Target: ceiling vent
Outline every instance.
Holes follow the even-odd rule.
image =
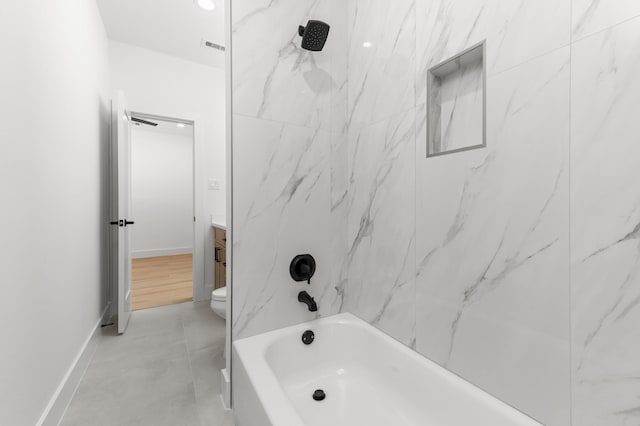
[[[224,46],[209,41],[203,40],[202,42],[203,46],[221,51],[223,51],[224,52],[226,50]]]
[[[131,120],[133,122],[137,125],[143,124],[155,127],[156,126],[158,126],[158,123],[153,122],[146,120],[133,116],[132,115]]]

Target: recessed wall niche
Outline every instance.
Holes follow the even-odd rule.
[[[486,42],[484,41],[429,69],[427,79],[427,157],[430,157],[485,147],[486,143],[485,129],[486,83],[485,60]]]

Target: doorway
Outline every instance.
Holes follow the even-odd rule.
[[[132,284],[132,310],[138,310],[193,301],[195,249],[196,250],[194,222],[195,213],[194,168],[194,126],[190,121],[141,113],[131,113],[131,199],[132,211],[136,226],[131,230]]]

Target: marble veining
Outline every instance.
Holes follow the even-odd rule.
[[[640,94],[640,84],[637,79],[640,62],[637,51],[640,40],[640,17],[575,43],[572,59],[572,103],[574,107],[572,118],[572,190],[571,194],[572,292],[573,415],[575,425],[628,425],[640,423],[640,328],[640,191],[637,176],[640,153],[637,138],[640,128],[635,112]]]
[[[234,51],[242,53],[233,57],[234,87],[234,113],[243,115],[310,127],[319,127],[329,131],[331,124],[331,111],[332,95],[340,83],[332,76],[331,52],[327,47],[321,52],[310,52],[300,48],[300,38],[297,32],[298,25],[306,23],[311,18],[331,22],[333,0],[300,0],[262,1],[254,0],[241,2],[233,5],[233,41]]]
[[[416,216],[417,300],[417,350],[546,424],[562,425],[569,421],[569,294],[566,284],[569,279],[568,197],[569,101],[569,49],[565,48],[488,79],[487,132],[487,149],[424,159],[426,132],[424,124],[420,123],[416,157],[416,176],[417,212]],[[423,122],[425,115],[421,106],[417,115]],[[521,369],[521,365],[532,365],[536,368]],[[548,294],[554,294],[554,302],[549,301]]]
[[[401,111],[409,110],[414,104],[415,34],[415,0],[396,0],[392,2],[381,0],[348,0],[349,20],[349,63],[348,68],[349,108],[349,128],[359,128],[396,115]]]
[[[247,0],[232,3],[234,142],[234,257],[233,338],[238,339],[336,312],[334,283],[340,280],[341,268],[332,266],[342,262],[346,253],[347,163],[347,43],[347,24],[346,5],[340,0]],[[332,25],[324,51],[312,53],[301,49],[297,28],[309,19],[321,19]],[[310,286],[294,283],[289,276],[289,263],[293,255],[312,252],[319,266]],[[295,296],[304,288],[319,302],[319,313],[310,314]]]
[[[499,0],[416,0],[416,34],[417,58],[416,105],[426,101],[427,69],[456,54],[486,39],[487,43],[487,72],[490,76],[549,52],[560,47],[568,45],[570,41],[570,0],[511,1]]]
[[[243,160],[234,165],[235,186],[234,209],[234,281],[244,284],[235,287],[233,303],[234,338],[240,338],[314,318],[296,299],[297,292],[303,289],[313,292],[321,292],[329,283],[329,239],[326,230],[329,226],[330,204],[330,175],[329,171],[330,135],[324,131],[245,117],[236,116],[234,151]],[[289,276],[289,263],[295,254],[311,252],[320,266],[310,286],[293,282]]]
[[[354,313],[406,344],[410,345],[414,342],[415,305],[413,298],[415,290],[414,265],[415,261],[414,198],[414,152],[415,136],[414,115],[412,111],[357,130],[350,128],[349,142],[348,249],[346,263],[348,281],[338,288],[341,311]]]
[[[443,129],[440,152],[444,152],[471,146],[482,145],[484,141],[483,116],[483,84],[481,64],[473,64],[472,66],[462,68],[459,73],[459,78],[457,82],[454,78],[446,79],[442,87],[442,96],[445,100],[442,104],[442,129]]]
[[[234,164],[234,339],[339,312],[351,312],[456,373],[549,426],[634,425],[640,421],[640,335],[640,190],[636,189],[640,126],[633,113],[637,110],[640,30],[640,4],[632,0],[398,0],[249,0],[233,3],[234,89],[234,157],[241,160]],[[427,159],[427,72],[432,66],[486,39],[487,100],[486,149]],[[478,97],[465,97],[478,82],[470,78],[467,85],[450,86],[441,123],[448,148],[470,137],[473,119],[468,111]],[[299,252],[312,252],[322,267],[308,289],[319,302],[320,311],[312,315],[294,299],[300,288],[288,278],[288,261]],[[324,52],[300,52],[296,26],[311,18],[326,20],[333,26]]]
[[[640,2],[633,0],[572,0],[572,25],[573,39],[577,40],[613,26],[636,16],[640,15]]]

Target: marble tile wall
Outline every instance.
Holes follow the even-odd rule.
[[[341,310],[351,312],[378,326],[384,331],[406,344],[415,345],[415,277],[414,252],[415,238],[414,106],[415,87],[414,80],[415,58],[415,0],[402,0],[391,2],[380,0],[349,0],[348,5],[349,32],[348,93],[348,164],[349,168],[348,215],[348,256],[344,271],[349,279],[339,290]]]
[[[569,189],[568,160],[569,138],[569,51],[568,46],[489,78],[487,84],[487,149],[429,159],[425,159],[423,122],[416,144],[417,178],[417,305],[421,307],[417,316],[417,347],[418,351],[548,425],[568,423],[570,402],[569,349],[569,270],[568,199]],[[420,107],[418,116],[423,120],[425,115]]]
[[[336,283],[340,278],[340,266],[346,251],[346,76],[346,45],[343,41],[346,30],[346,9],[339,0],[287,0],[276,2],[261,0],[232,1],[233,129],[233,255],[233,340],[246,337],[336,312]],[[300,48],[298,25],[305,25],[308,19],[320,19],[331,24],[330,36],[323,52],[309,52]],[[310,285],[294,282],[289,275],[289,261],[299,253],[312,253],[319,267]],[[306,290],[317,299],[320,308],[317,314],[311,313],[297,299],[297,292]]]
[[[640,15],[640,2],[633,0],[572,0],[572,28],[573,42],[595,33],[609,28]]]
[[[348,70],[349,104],[348,281],[342,289],[342,310],[353,312],[421,353],[547,424],[568,424],[570,402],[569,331],[569,241],[568,168],[570,96],[569,3],[552,0],[514,6],[513,2],[405,0],[397,2],[350,0],[349,5],[349,61]],[[428,68],[486,39],[487,43],[487,149],[426,159],[426,85]],[[539,25],[547,27],[547,33],[538,38]]]
[[[581,39],[572,46],[572,132],[571,155],[572,333],[573,381],[573,425],[587,426],[604,425],[640,425],[640,180],[638,176],[640,161],[640,123],[637,118],[640,94],[640,16]],[[581,36],[587,29],[594,30],[634,13],[639,14],[638,2],[601,2],[610,6],[606,10],[599,7],[599,2],[576,2],[593,3],[589,18],[582,20],[576,30]]]
[[[567,425],[570,419],[569,290],[569,197],[570,39],[570,2],[549,0],[539,2],[417,0],[417,104],[420,111],[427,95],[424,85],[427,68],[486,39],[487,99],[486,149],[425,160],[423,132],[416,141],[417,262],[417,343],[419,352],[547,425]]]
[[[633,325],[638,323],[640,291],[638,233],[640,189],[632,184],[636,150],[631,144],[635,126],[629,124],[639,97],[632,76],[637,69],[640,21],[629,20],[640,13],[637,2],[546,0],[533,2],[498,0],[405,0],[397,2],[349,0],[348,126],[349,189],[347,278],[339,291],[340,309],[355,313],[437,362],[547,425],[570,425],[585,425],[628,425],[640,421],[638,375],[640,348]],[[487,46],[487,149],[426,159],[426,95],[427,69],[486,39]]]
[[[640,425],[640,328],[640,232],[640,189],[633,174],[640,163],[635,114],[640,93],[636,77],[640,70],[640,5],[632,0],[396,0],[245,0],[233,3],[234,261],[233,338],[240,338],[314,318],[294,298],[303,285],[293,283],[288,276],[288,261],[297,253],[312,252],[320,265],[309,291],[319,300],[320,316],[348,310],[407,345],[547,425]],[[426,159],[427,69],[484,40],[487,44],[487,148]],[[311,17],[332,23],[329,41],[322,53],[301,52],[295,29]]]
[[[350,129],[356,129],[388,118],[411,109],[415,103],[414,71],[415,67],[415,0],[396,0],[392,2],[381,0],[348,0],[348,43],[349,47],[348,78],[348,87],[349,125]]]
[[[415,122],[413,111],[409,110],[371,125],[349,130],[349,163],[348,226],[347,285],[341,288],[342,303],[341,310],[351,312],[376,326],[407,345],[415,346],[415,228],[414,162]]]
[[[568,44],[570,40],[570,29],[569,24],[571,7],[570,0],[511,1],[507,0],[416,0],[417,30],[416,36],[417,57],[416,102],[421,104],[426,97],[426,73],[429,68],[486,39],[487,43],[486,67],[489,76],[549,52],[554,49]]]

